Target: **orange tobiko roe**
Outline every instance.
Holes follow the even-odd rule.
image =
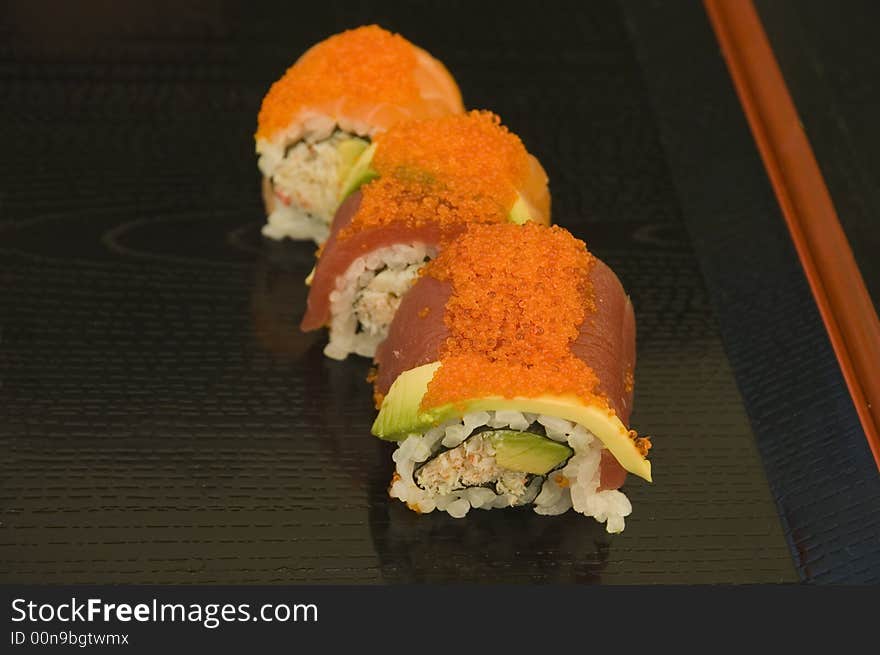
[[[269,138],[277,132],[285,130],[302,108],[329,102],[345,97],[355,103],[373,104],[379,100],[392,105],[405,105],[419,97],[419,89],[412,73],[417,67],[416,47],[403,37],[389,32],[376,25],[370,25],[346,31],[328,38],[309,49],[270,89],[263,101],[258,118],[257,138]]]
[[[413,228],[428,224],[444,227],[468,223],[495,223],[507,221],[519,189],[528,177],[530,164],[528,152],[519,138],[502,125],[498,116],[488,111],[472,111],[464,115],[452,115],[434,119],[403,122],[376,137],[377,149],[370,165],[381,177],[362,188],[363,199],[356,215],[341,236],[391,223],[405,223]]]
[[[376,137],[377,149],[372,161],[373,168],[382,176],[395,175],[401,179],[432,178],[442,185],[454,186],[459,192],[475,196],[495,197],[499,205],[509,208],[514,202],[518,187],[524,183],[529,171],[528,152],[519,138],[502,125],[499,116],[489,111],[474,110],[462,115],[452,115],[430,120],[407,121]]]
[[[426,409],[486,396],[535,397],[545,394],[576,396],[584,402],[608,407],[607,399],[597,392],[599,380],[594,371],[569,350],[587,313],[596,309],[589,272],[596,261],[582,242],[563,229],[529,222],[521,226],[510,224],[469,226],[459,238],[448,244],[424,270],[424,274],[452,284],[452,294],[446,305],[445,323],[450,333],[440,352],[441,365],[430,383],[420,406]]]

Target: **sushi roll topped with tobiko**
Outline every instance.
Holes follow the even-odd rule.
[[[259,167],[264,177],[263,189],[268,221],[262,232],[270,238],[310,239],[322,244],[329,232],[329,225],[340,200],[341,186],[354,163],[367,147],[374,136],[403,120],[432,118],[464,111],[460,93],[454,80],[442,63],[398,34],[393,34],[375,25],[350,30],[330,37],[305,52],[270,89],[262,102],[255,136]]]
[[[378,136],[353,167],[347,190],[350,194],[338,211],[312,277],[306,312],[300,327],[307,331],[330,326],[330,339],[324,354],[339,359],[353,353],[371,357],[384,338],[397,307],[427,261],[434,257],[439,249],[469,224],[550,222],[550,198],[547,175],[538,160],[528,152],[521,139],[501,124],[499,116],[487,111],[474,111],[464,114],[401,123]]]
[[[571,508],[606,524],[608,532],[620,532],[632,507],[620,488],[628,472],[651,481],[650,441],[627,427],[633,399],[635,355],[635,321],[632,305],[616,275],[565,229],[529,222],[521,226],[514,224],[469,225],[457,239],[445,245],[402,301],[386,339],[376,353],[375,392],[381,408],[372,430],[375,436],[398,443],[390,494],[422,514],[438,509],[460,518],[472,508],[487,509],[531,505],[538,514],[559,514]]]

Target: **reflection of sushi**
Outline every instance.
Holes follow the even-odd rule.
[[[629,471],[650,481],[649,441],[625,427],[631,410],[635,356],[635,324],[631,305],[615,274],[564,229],[530,224],[470,226],[458,239],[447,245],[405,297],[385,341],[377,352],[376,393],[383,401],[372,431],[376,436],[398,442],[390,494],[420,513],[440,509],[460,518],[471,509],[531,505],[539,514],[559,514],[571,508],[605,523],[609,532],[620,532],[632,506],[619,489]]]
[[[312,256],[297,249],[281,248],[279,244],[270,241],[255,266],[251,303],[252,331],[263,350],[270,352],[279,359],[298,360],[318,341],[313,335],[305,335],[295,329],[298,318],[296,308],[304,303],[307,291],[302,284],[302,269],[307,266]]]
[[[599,583],[611,557],[611,539],[598,524],[584,525],[574,516],[560,517],[553,523],[527,510],[520,510],[514,520],[507,513],[489,512],[471,516],[466,523],[437,512],[428,517],[417,516],[399,504],[387,502],[387,477],[373,479],[370,489],[369,526],[384,581],[388,583],[447,583],[451,580],[461,583],[565,583],[592,584]],[[521,562],[531,553],[526,567]]]
[[[332,217],[338,206],[341,185],[358,156],[367,148],[371,137],[402,120],[436,117],[464,111],[460,93],[453,79],[441,63],[400,36],[392,34],[376,26],[367,26],[344,32],[319,43],[306,52],[270,89],[263,101],[259,115],[256,143],[260,169],[264,176],[263,194],[269,220],[262,233],[271,238],[313,239],[320,244],[326,239]]]
[[[380,136],[358,161],[346,190],[353,192],[339,210],[314,272],[302,329],[313,330],[329,324],[331,334],[325,354],[339,360],[351,353],[372,356],[378,343],[382,342],[401,298],[414,281],[424,263],[435,255],[441,242],[454,236],[468,223],[549,222],[550,201],[546,174],[536,159],[527,152],[520,139],[501,125],[497,115],[475,111],[462,115],[401,123]]]

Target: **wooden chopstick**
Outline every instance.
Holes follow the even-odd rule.
[[[752,0],[703,0],[772,185],[825,326],[874,458],[880,469],[880,322],[837,215],[830,195]]]

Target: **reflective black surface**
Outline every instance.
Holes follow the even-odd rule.
[[[723,342],[745,405],[799,575],[808,583],[880,583],[880,476],[787,229],[721,57],[707,55],[718,48],[712,34],[706,31],[706,16],[692,3],[647,3],[624,0],[625,15],[649,89],[664,149],[687,227],[720,326]],[[663,22],[677,26],[673,32],[655,28]]]
[[[844,229],[875,307],[880,310],[880,156],[880,61],[876,33],[880,18],[880,5],[869,0],[844,0],[833,5],[816,0],[784,1],[757,0],[756,6],[817,159]]]
[[[618,5],[601,1],[477,13],[464,4],[390,5],[373,12],[357,7],[311,7],[308,21],[293,6],[282,16],[225,4],[196,9],[87,9],[50,28],[24,4],[14,6],[4,33],[0,229],[0,437],[4,451],[0,514],[2,580],[37,582],[263,582],[558,581],[627,583],[792,581],[798,579],[676,195],[639,65]],[[555,220],[581,237],[619,274],[635,305],[639,339],[634,426],[654,436],[654,485],[630,478],[626,488],[635,508],[624,533],[610,538],[596,523],[574,515],[543,519],[526,511],[474,512],[461,522],[439,514],[416,516],[384,494],[391,471],[390,448],[367,435],[373,416],[364,360],[337,363],[322,357],[323,336],[297,332],[313,245],[266,242],[258,236],[262,219],[252,137],[259,101],[273,79],[310,43],[334,31],[371,20],[400,31],[444,60],[460,83],[468,106],[493,108],[544,163],[551,177]]]

